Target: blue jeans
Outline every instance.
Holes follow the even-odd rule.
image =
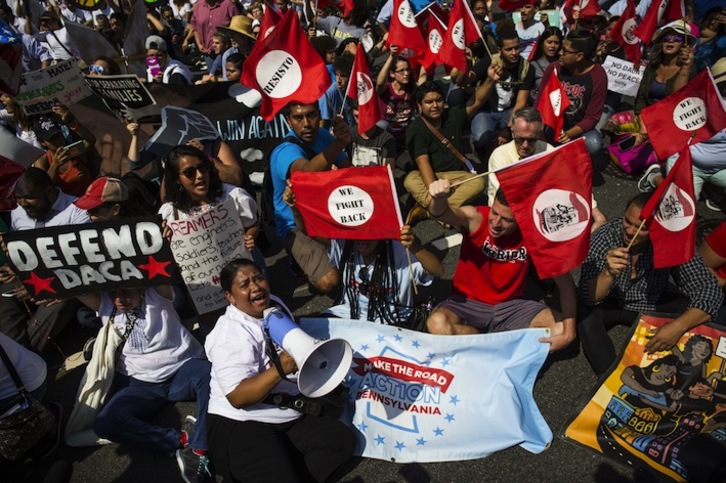
[[[497,129],[502,129],[506,128],[511,114],[511,109],[503,111],[480,111],[475,114],[471,121],[471,142],[475,149],[480,150],[489,146]]]
[[[181,431],[174,428],[164,428],[151,424],[150,420],[167,402],[196,401],[196,413],[197,421],[189,443],[193,449],[207,450],[207,430],[206,423],[209,395],[211,363],[204,359],[190,359],[184,363],[174,375],[165,382],[157,383],[149,383],[116,373],[113,388],[115,392],[98,416],[94,426],[94,431],[98,436],[120,444],[132,444],[139,448],[165,453],[171,455],[180,447]]]

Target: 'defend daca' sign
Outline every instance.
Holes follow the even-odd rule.
[[[173,283],[179,279],[168,241],[163,237],[160,219],[154,216],[124,220],[74,225],[10,232],[3,235],[7,248],[9,262],[32,297],[37,299],[66,298],[89,292],[110,290],[121,287],[139,287]]]

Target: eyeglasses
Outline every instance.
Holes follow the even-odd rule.
[[[513,135],[513,140],[514,140],[516,144],[523,144],[526,142],[530,145],[534,144],[540,139],[537,137],[524,137]]]
[[[562,51],[564,55],[569,54],[577,54],[580,52],[578,51],[569,51],[562,47],[561,50]]]
[[[209,173],[211,169],[211,164],[207,163],[202,163],[194,167],[190,167],[183,170],[181,174],[189,180],[195,180],[197,172],[203,175]]]
[[[100,75],[104,73],[104,68],[105,67],[93,64],[88,67],[90,73],[96,73]]]
[[[680,43],[684,41],[684,37],[683,35],[675,34],[668,34],[664,35],[663,40],[665,42],[671,42]]]

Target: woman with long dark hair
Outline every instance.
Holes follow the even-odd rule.
[[[555,27],[546,27],[537,42],[535,51],[532,56],[530,62],[530,66],[534,69],[535,79],[535,88],[530,93],[531,99],[535,99],[544,73],[549,64],[559,59],[559,54],[563,39],[563,35],[559,28]]]

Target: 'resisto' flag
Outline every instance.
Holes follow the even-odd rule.
[[[358,45],[356,51],[353,69],[348,84],[346,95],[351,98],[357,99],[358,103],[358,126],[359,132],[364,133],[373,128],[377,122],[383,119],[381,112],[379,99],[376,90],[376,86],[371,76],[370,70],[367,63],[365,51],[362,45]]]
[[[586,257],[589,250],[592,190],[592,164],[583,137],[541,154],[536,155],[497,171],[496,175],[506,198],[514,214],[540,278],[552,278],[566,273],[580,265]]]
[[[20,86],[21,76],[23,72],[22,63],[22,44],[20,35],[15,32],[12,28],[8,26],[4,20],[0,17],[0,91],[13,95],[17,94]]]
[[[562,84],[559,79],[555,68],[546,85],[542,88],[542,92],[539,98],[539,102],[536,108],[541,114],[543,120],[543,124],[550,127],[553,132],[554,139],[558,139],[564,125],[565,116],[564,115],[565,110],[572,104],[565,92]]]
[[[649,230],[654,252],[654,265],[655,269],[670,267],[682,264],[688,261],[693,257],[695,248],[696,212],[690,145],[686,145],[682,150],[676,163],[642,209],[640,217],[645,220]]]
[[[320,172],[293,171],[291,181],[297,207],[304,221],[307,234],[312,237],[351,239],[400,239],[400,229],[403,224],[392,174],[389,166],[372,166],[351,168]]]
[[[637,66],[640,64],[642,56],[642,47],[639,39],[633,32],[637,25],[637,20],[633,0],[628,0],[626,8],[621,16],[612,27],[609,36],[616,42],[623,47],[626,57]]]
[[[293,100],[305,103],[312,103],[317,101],[331,85],[332,80],[323,60],[314,49],[301,28],[295,11],[290,10],[284,15],[270,35],[256,42],[252,51],[244,63],[241,83],[246,86],[258,90],[262,97],[260,112],[264,119],[270,121],[289,102]]]
[[[662,160],[680,151],[693,135],[692,143],[698,143],[707,140],[726,127],[726,106],[720,95],[709,70],[705,69],[685,86],[661,100],[641,110],[641,118],[652,144],[657,157]]]
[[[417,53],[424,53],[426,50],[426,46],[411,6],[408,0],[394,0],[393,8],[386,45],[395,45],[399,47],[399,50],[409,49]]]
[[[633,30],[633,34],[642,40],[646,45],[650,45],[655,31],[662,25],[669,21],[677,20],[683,18],[685,14],[683,0],[654,0],[649,7],[640,24]]]
[[[265,38],[271,34],[275,27],[282,17],[279,12],[272,8],[265,8],[260,25],[260,33],[259,38],[260,40]]]

